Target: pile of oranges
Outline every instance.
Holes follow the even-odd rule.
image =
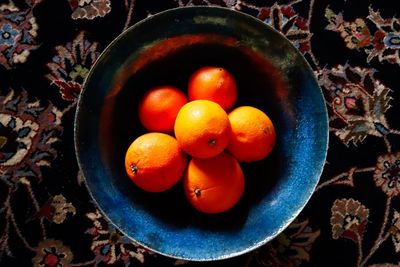
[[[136,138],[128,148],[125,158],[125,169],[132,182],[142,189],[149,192],[161,192],[170,189],[182,179],[186,197],[192,206],[203,213],[218,213],[227,211],[239,201],[244,191],[245,185],[245,178],[239,162],[251,162],[263,159],[270,153],[274,146],[276,137],[274,127],[268,116],[263,112],[255,107],[247,106],[234,107],[237,97],[237,86],[234,77],[224,68],[207,66],[199,69],[192,74],[189,80],[187,89],[188,99],[184,92],[175,87],[166,85],[153,88],[146,93],[140,103],[138,112],[141,123],[149,132]]]

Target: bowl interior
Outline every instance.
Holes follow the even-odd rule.
[[[293,220],[309,199],[318,181],[326,155],[327,143],[327,116],[322,94],[308,65],[294,47],[282,36],[262,23],[246,15],[225,9],[198,7],[171,10],[152,17],[132,27],[118,38],[105,50],[87,78],[79,103],[76,118],[76,147],[78,160],[93,198],[109,219],[127,236],[153,250],[169,256],[193,260],[213,260],[226,258],[241,254],[253,249],[273,238]],[[228,212],[215,215],[202,214],[194,210],[186,201],[181,183],[165,193],[146,193],[134,186],[124,172],[124,158],[126,149],[135,138],[147,131],[140,124],[137,114],[138,103],[147,90],[158,85],[171,84],[186,92],[188,77],[198,68],[207,65],[223,66],[230,71],[236,79],[238,86],[238,100],[235,106],[248,105],[255,106],[268,114],[276,127],[277,142],[273,153],[260,162],[241,164],[246,177],[246,187],[244,195],[237,206]]]

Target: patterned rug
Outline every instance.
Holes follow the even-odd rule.
[[[269,266],[400,266],[400,32],[400,7],[397,1],[349,0],[137,0],[1,0],[0,8],[0,266],[58,266]],[[330,120],[330,142],[327,161],[321,180],[314,195],[300,216],[280,235],[270,243],[248,254],[220,262],[196,263],[172,259],[153,253],[134,244],[105,220],[90,198],[77,167],[73,143],[73,122],[77,99],[82,87],[82,82],[101,51],[123,30],[146,17],[170,8],[193,5],[219,5],[250,14],[279,30],[300,50],[313,68],[324,93]]]

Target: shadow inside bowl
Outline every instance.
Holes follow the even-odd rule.
[[[113,184],[136,205],[172,228],[177,228],[190,226],[211,231],[224,231],[228,232],[237,230],[246,222],[248,211],[266,196],[274,187],[277,181],[285,170],[283,165],[285,161],[283,149],[285,145],[279,137],[288,132],[290,116],[290,112],[282,112],[281,102],[287,90],[279,72],[263,57],[254,51],[244,47],[234,47],[213,43],[201,43],[186,47],[182,47],[154,61],[149,62],[129,77],[115,97],[107,117],[107,128],[100,137],[103,148],[105,160],[111,172],[115,174]],[[241,163],[245,175],[246,183],[245,193],[240,201],[234,208],[227,212],[215,215],[202,214],[193,209],[185,199],[181,183],[177,184],[173,189],[163,193],[147,193],[134,186],[125,173],[124,160],[126,150],[134,139],[147,132],[141,125],[137,113],[137,108],[140,100],[147,90],[155,86],[166,84],[175,86],[186,93],[188,80],[191,74],[198,68],[207,65],[223,67],[230,71],[236,79],[238,87],[238,100],[235,106],[250,105],[263,110],[275,124],[278,139],[274,151],[268,157],[261,161],[252,163]],[[107,111],[107,102],[103,108]]]

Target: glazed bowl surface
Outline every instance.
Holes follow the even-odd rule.
[[[124,234],[136,242],[151,250],[167,256],[196,261],[206,261],[230,258],[250,251],[270,241],[291,223],[304,207],[311,196],[319,180],[326,157],[328,138],[328,119],[324,100],[312,70],[298,50],[282,35],[264,23],[248,15],[223,8],[209,7],[190,7],[169,10],[150,17],[136,24],[121,34],[107,47],[89,73],[79,99],[75,120],[75,146],[78,162],[91,196],[108,219]],[[186,93],[188,78],[193,71],[204,65],[222,66],[232,73],[238,84],[238,99],[235,106],[250,105],[263,110],[273,121],[278,136],[274,151],[262,161],[242,164],[246,182],[245,192],[239,203],[228,212],[214,215],[201,214],[192,208],[185,199],[181,182],[165,193],[147,193],[137,188],[129,179],[125,172],[124,163],[125,152],[132,141],[146,131],[140,124],[137,113],[138,103],[147,90],[157,85],[168,84],[176,86]]]

